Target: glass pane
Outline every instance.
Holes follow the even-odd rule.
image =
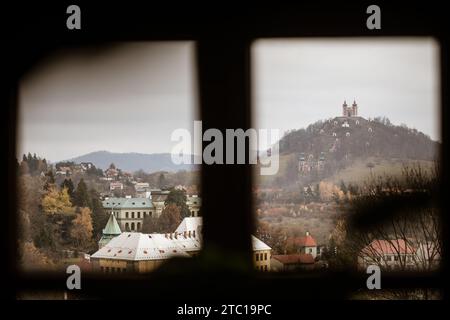
[[[440,116],[439,45],[431,38],[323,39],[298,39],[258,40],[252,48],[253,70],[254,123],[257,129],[279,129],[281,137],[277,143],[279,150],[279,170],[274,175],[260,175],[260,166],[255,169],[255,213],[258,227],[256,236],[271,246],[270,271],[305,272],[318,269],[325,273],[331,269],[348,268],[365,272],[368,265],[375,264],[384,272],[391,270],[434,270],[439,267],[442,239],[440,235],[439,208],[433,196],[439,178]],[[408,201],[418,195],[432,201],[423,206]],[[420,299],[423,294],[410,291],[405,296]],[[389,206],[394,198],[405,206]],[[359,298],[370,297],[364,292]],[[263,158],[266,151],[260,150]]]
[[[68,265],[76,264],[86,271],[105,272],[109,274],[152,271],[170,257],[187,257],[195,255],[201,248],[201,204],[199,167],[188,163],[177,164],[172,161],[172,133],[179,128],[190,129],[194,120],[198,120],[194,58],[194,42],[130,42],[90,47],[64,48],[54,52],[38,63],[21,79],[17,144],[20,233],[21,253],[19,264],[25,271],[50,270],[64,273]]]

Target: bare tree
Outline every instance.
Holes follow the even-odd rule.
[[[339,238],[337,233],[339,230],[341,239],[336,242],[340,244],[340,253],[347,256],[347,263],[355,263],[359,256],[359,261],[378,265],[383,268],[388,268],[424,270],[433,270],[438,267],[442,248],[442,234],[439,216],[440,212],[435,200],[438,176],[436,170],[427,173],[420,167],[409,168],[405,166],[401,178],[383,177],[375,179],[365,184],[360,194],[349,201],[347,208],[351,211],[346,220],[341,222],[340,229],[335,232],[334,237]]]

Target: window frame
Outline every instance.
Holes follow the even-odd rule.
[[[67,32],[53,27],[61,22],[51,16],[43,22],[22,12],[26,19],[21,27],[13,33],[14,39],[8,41],[12,48],[9,58],[11,64],[4,70],[8,80],[8,94],[4,104],[8,106],[7,125],[3,126],[8,148],[6,190],[16,190],[15,163],[16,132],[18,101],[18,81],[34,62],[56,47],[81,45],[112,40],[185,40],[196,41],[199,106],[204,129],[217,128],[222,131],[228,128],[241,128],[245,130],[251,127],[250,49],[252,41],[261,38],[392,36],[433,36],[440,42],[441,72],[441,162],[443,169],[441,190],[449,190],[449,178],[447,169],[449,120],[448,101],[448,38],[440,30],[444,30],[439,12],[445,12],[437,5],[434,10],[390,4],[382,9],[390,13],[383,20],[386,25],[381,30],[371,31],[362,26],[365,8],[339,4],[333,5],[324,11],[319,5],[297,5],[269,8],[262,5],[246,14],[225,10],[214,19],[202,17],[194,6],[190,6],[181,13],[163,13],[147,20],[123,16],[123,12],[114,11],[90,22],[90,31],[77,36],[68,36]],[[204,250],[217,250],[225,256],[235,257],[234,252],[250,265],[252,258],[250,235],[254,230],[253,204],[251,198],[252,174],[250,165],[230,166],[204,166],[201,171],[202,201],[202,214],[204,218]],[[61,275],[57,278],[38,275],[28,275],[18,271],[17,264],[18,249],[15,245],[18,230],[16,210],[16,194],[6,197],[7,211],[3,236],[7,261],[2,267],[10,280],[7,288],[9,297],[15,298],[16,290],[42,285],[46,288],[59,288],[66,275]],[[411,279],[407,275],[383,279],[383,284],[405,285]],[[126,21],[120,27],[119,35],[113,35],[119,30],[112,25],[108,35],[103,34],[101,25],[109,25],[109,21]],[[427,11],[416,24],[410,24],[410,18],[420,9]],[[104,12],[105,8],[83,3],[83,11]],[[240,206],[240,210],[231,210],[222,204],[231,198]],[[50,31],[43,37],[36,37],[34,33],[43,31],[33,26],[42,25]],[[236,237],[221,237],[222,230],[231,230]],[[447,237],[448,219],[442,214],[442,224]],[[418,285],[426,286],[434,280],[426,276]],[[53,8],[39,4],[41,10],[55,12]],[[94,286],[88,286],[84,292],[96,292]],[[340,294],[346,290],[330,290],[330,292]],[[236,19],[223,19],[229,13]],[[106,283],[87,278],[92,283]],[[445,266],[446,255],[442,255],[442,262]],[[442,209],[447,204],[442,200],[440,204]],[[303,279],[302,285],[307,286],[308,280]],[[356,283],[350,281],[346,284],[350,287]],[[334,278],[335,283],[346,283]],[[6,18],[16,19],[14,12],[11,17]],[[166,21],[175,21],[170,26]]]

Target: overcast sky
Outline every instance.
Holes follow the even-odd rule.
[[[113,44],[102,47],[60,51],[49,57],[37,66],[22,80],[20,90],[19,140],[18,157],[25,152],[35,153],[52,161],[67,159],[95,151],[152,153],[169,152],[174,144],[170,140],[172,131],[177,128],[189,128],[197,113],[194,75],[194,47],[192,43],[184,42],[163,42],[155,43],[137,42],[125,44]]]
[[[254,109],[256,126],[263,128],[279,128],[283,132],[290,129],[304,128],[315,121],[341,115],[342,106],[344,99],[350,105],[355,98],[359,106],[359,116],[366,117],[386,116],[395,124],[406,124],[427,134],[433,139],[440,139],[439,114],[439,47],[432,39],[396,38],[389,40],[385,38],[360,39],[262,40],[257,41],[253,48]]]
[[[18,157],[27,152],[35,153],[52,161],[64,160],[98,150],[147,153],[170,152],[175,143],[170,141],[171,132],[178,128],[192,128],[192,122],[197,116],[194,45],[186,42],[167,42],[153,43],[137,42],[125,44],[113,44],[102,47],[74,49],[56,52],[37,65],[21,82],[18,142]],[[429,135],[434,139],[439,139],[438,113],[439,97],[438,46],[430,39],[389,40],[377,38],[353,40],[344,39],[300,40],[262,40],[255,42],[253,49],[254,118],[256,127],[286,130],[303,128],[316,121],[340,115],[344,98],[349,103],[356,99],[362,117],[387,116],[395,125],[404,123]]]

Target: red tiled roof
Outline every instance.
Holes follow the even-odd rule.
[[[272,257],[277,260],[284,264],[312,264],[315,262],[313,256],[310,254],[290,254],[288,255],[273,255]]]
[[[317,244],[315,240],[311,235],[307,235],[307,236],[288,239],[288,244],[291,244],[296,245],[302,247],[310,247],[317,246]]]
[[[361,250],[362,253],[367,255],[378,254],[380,255],[385,254],[411,254],[416,251],[402,239],[396,239],[394,240],[374,240],[367,246]]]

